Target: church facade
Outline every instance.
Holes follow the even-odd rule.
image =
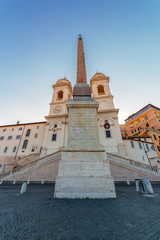
[[[46,121],[42,122],[30,123],[22,124],[18,123],[14,125],[8,125],[0,126],[0,156],[3,157],[11,156],[17,158],[15,157],[19,157],[26,156],[30,154],[38,153],[42,156],[47,155],[62,149],[66,146],[67,137],[68,129],[68,114],[66,106],[67,101],[68,101],[72,98],[73,94],[72,86],[69,80],[65,78],[57,81],[56,84],[52,85],[53,89],[53,94],[52,99],[50,104],[50,108],[48,116],[45,115]],[[100,141],[101,144],[105,150],[105,151],[122,155],[126,155],[125,151],[125,147],[122,139],[119,125],[118,120],[118,109],[114,108],[113,97],[111,93],[109,85],[109,77],[108,77],[101,73],[96,73],[90,80],[90,84],[92,96],[99,104],[98,113],[98,121]],[[106,129],[105,127],[105,123],[108,123]]]
[[[92,97],[99,103],[98,114],[98,121],[100,140],[101,144],[107,152],[121,153],[125,154],[124,145],[122,139],[120,130],[118,122],[118,109],[114,108],[113,97],[110,92],[109,83],[109,77],[107,77],[101,73],[97,73],[91,78],[90,82]],[[66,79],[59,79],[57,83],[52,86],[54,90],[52,100],[50,104],[50,108],[49,115],[45,117],[47,121],[45,130],[44,137],[42,152],[43,156],[51,153],[66,146],[66,142],[68,130],[68,114],[66,106],[66,102],[73,96],[71,83]],[[108,129],[105,129],[105,122],[108,122]]]
[[[68,124],[68,114],[66,104],[73,96],[73,89],[70,81],[65,78],[59,80],[54,84],[52,85],[53,93],[50,105],[49,114],[45,117],[47,121],[21,124],[18,121],[17,124],[7,125],[0,126],[0,164],[10,163],[11,162],[18,158],[23,158],[31,155],[42,157],[46,156],[64,148],[67,144]],[[129,158],[149,165],[150,163],[146,155],[146,150],[138,147],[133,149],[133,138],[130,142],[129,138],[123,141],[118,120],[118,109],[114,107],[113,96],[110,91],[109,78],[102,73],[97,73],[90,79],[91,95],[99,104],[97,116],[98,125],[99,129],[100,143],[106,152]],[[148,154],[151,159],[158,157],[155,151],[151,140],[147,140],[150,150]],[[136,140],[134,146],[138,144]]]

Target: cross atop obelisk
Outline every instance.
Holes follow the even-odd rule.
[[[87,83],[86,69],[85,64],[85,60],[84,51],[82,35],[80,33],[78,39],[77,57],[77,76],[76,85],[74,87],[73,92],[73,96],[76,97],[90,97],[91,95],[91,91],[89,85]]]

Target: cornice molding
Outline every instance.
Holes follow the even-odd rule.
[[[68,117],[68,114],[60,114],[58,115],[51,115],[45,116],[46,120],[50,119],[53,118],[51,119],[55,118],[64,117]]]

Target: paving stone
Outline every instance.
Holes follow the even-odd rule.
[[[130,185],[122,186],[116,186],[117,199],[53,199],[54,185],[28,185],[26,194],[19,195],[20,188],[21,186],[17,184],[13,185],[1,185],[0,187],[0,240],[83,240],[154,240],[160,240],[160,221],[159,212],[160,208],[159,204],[160,200],[160,185],[153,185],[154,192],[159,194],[152,198],[148,198],[136,192],[135,187]]]

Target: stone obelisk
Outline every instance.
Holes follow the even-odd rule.
[[[67,145],[62,154],[62,157],[59,163],[59,168],[55,188],[54,197],[59,198],[116,198],[114,183],[113,179],[111,175],[109,163],[106,155],[100,144],[97,117],[98,102],[91,98],[91,92],[90,87],[87,82],[84,53],[83,42],[81,35],[80,34],[78,41],[77,68],[77,80],[73,90],[73,99],[67,102],[67,107],[69,115],[68,130],[68,136]]]

